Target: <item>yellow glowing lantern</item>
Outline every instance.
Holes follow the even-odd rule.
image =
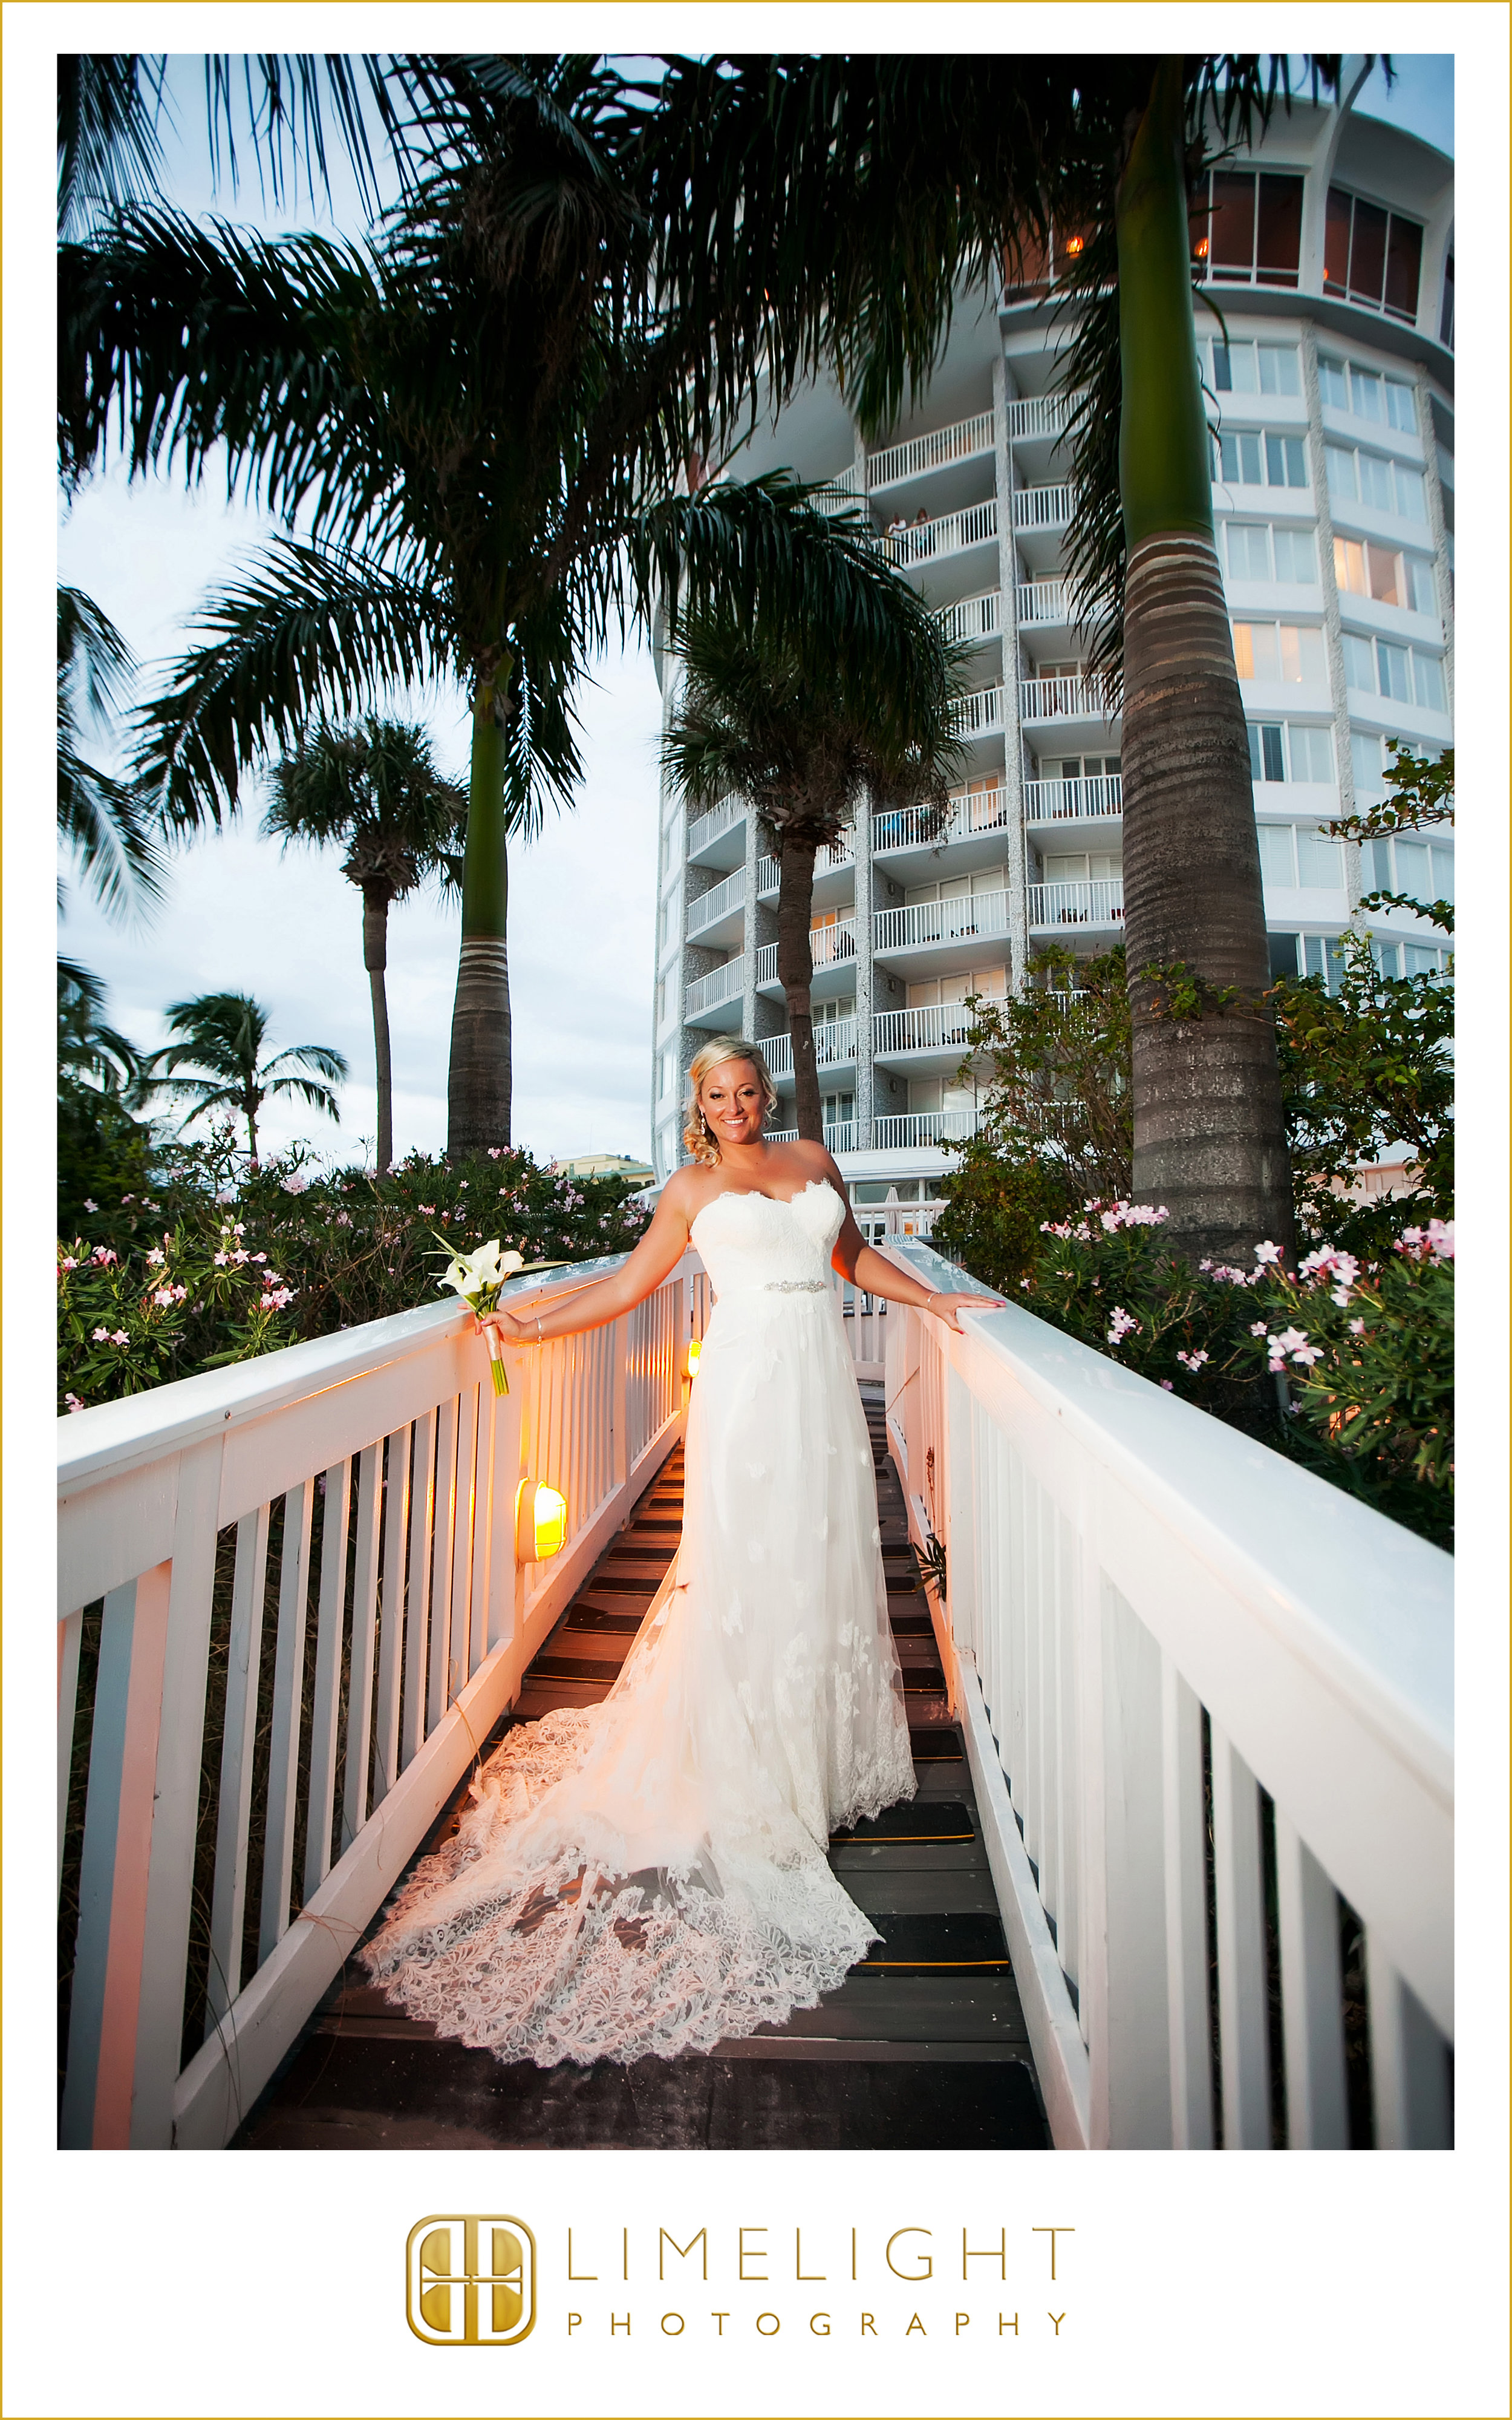
[[[520,1481],[517,1495],[516,1522],[516,1549],[517,1561],[529,1563],[548,1559],[561,1551],[565,1540],[567,1518],[567,1498],[557,1489],[527,1478]]]
[[[687,1357],[687,1373],[689,1379],[696,1377],[700,1365],[702,1347],[701,1339],[693,1338],[688,1344]]]

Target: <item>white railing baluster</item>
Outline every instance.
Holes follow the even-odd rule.
[[[288,1927],[292,1877],[314,1489],[313,1478],[288,1490],[285,1496],[270,1756],[269,1793],[260,1907],[258,1962],[270,1957]]]
[[[1333,1885],[1280,1807],[1275,1813],[1278,1919],[1288,2137],[1290,2149],[1348,2149],[1350,2138],[1347,2099],[1338,1900]]]
[[[1165,1924],[1173,2148],[1195,2149],[1212,2148],[1212,2104],[1209,2010],[1209,1973],[1205,1873],[1206,1814],[1204,1810],[1200,1703],[1168,1653],[1163,1652],[1161,1758],[1164,1788]]]
[[[250,1821],[271,1506],[266,1503],[238,1522],[220,1775],[206,2031],[210,2033],[227,2011],[240,1988]]]
[[[406,1555],[409,1497],[411,1432],[408,1425],[389,1435],[385,1447],[386,1496],[383,1534],[380,1625],[374,1755],[373,1803],[376,1809],[398,1778],[399,1729],[405,1625]]]
[[[406,1646],[404,1694],[399,1761],[401,1773],[418,1753],[425,1738],[426,1652],[429,1622],[431,1547],[436,1484],[436,1435],[438,1414],[434,1408],[413,1423],[408,1595],[406,1602]]]
[[[471,1675],[471,1564],[473,1535],[476,1513],[478,1388],[474,1386],[464,1390],[458,1403],[458,1437],[456,1462],[456,1493],[454,1510],[452,1567],[450,1579],[451,1630],[449,1697],[454,1697],[464,1687]]]
[[[1217,1725],[1210,1719],[1223,2124],[1227,2149],[1269,2148],[1272,2142],[1262,1859],[1258,1790],[1253,1774]]]
[[[56,1783],[57,1811],[56,1865],[57,1887],[61,1889],[71,1779],[73,1740],[77,1712],[78,1682],[84,1616],[80,1607],[57,1623],[57,1776]]]
[[[354,1571],[340,1848],[343,1854],[367,1818],[380,1544],[382,1443],[364,1447],[357,1465]]]
[[[452,1550],[456,1504],[459,1398],[453,1396],[438,1406],[435,1484],[431,1543],[430,1608],[425,1726],[427,1735],[437,1728],[455,1692],[450,1657]]]
[[[491,1536],[493,1513],[496,1398],[490,1382],[480,1384],[476,1391],[476,1466],[473,1510],[467,1657],[469,1677],[481,1667],[489,1650],[488,1621],[492,1575]]]
[[[1454,2141],[1452,2102],[1446,2043],[1425,2009],[1376,1941],[1370,1927],[1365,1928],[1366,1983],[1376,2145],[1381,2149],[1449,2149]]]
[[[312,1898],[330,1869],[339,1735],[341,1666],[344,1642],[349,1511],[350,1462],[347,1459],[325,1471],[314,1695],[310,1744],[310,1776],[302,1885],[303,1900]]]

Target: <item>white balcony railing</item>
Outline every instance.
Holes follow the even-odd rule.
[[[1115,775],[1069,780],[1039,780],[1025,783],[1026,821],[1086,820],[1121,816],[1121,777]]]
[[[989,411],[882,451],[871,458],[867,465],[868,486],[872,491],[984,452],[991,452],[995,442],[995,414]]]
[[[881,1117],[872,1120],[874,1140],[876,1148],[915,1148],[938,1145],[946,1141],[968,1140],[977,1130],[977,1116],[973,1109],[917,1112]]]
[[[1034,884],[1028,887],[1028,921],[1031,930],[1072,924],[1109,926],[1121,923],[1123,917],[1123,884],[1121,878]]]
[[[873,917],[874,949],[887,952],[970,939],[997,938],[1009,930],[1009,895],[1006,891],[995,891],[878,911]]]
[[[942,822],[933,810],[921,806],[880,811],[872,818],[872,845],[874,853],[904,848],[926,847],[935,849],[975,835],[1007,829],[1010,812],[1007,789],[1000,785],[950,799]]]
[[[863,464],[854,463],[816,491],[811,501],[827,517],[864,508],[866,484]]]
[[[965,736],[977,737],[1003,729],[1006,692],[999,686],[980,691],[967,692],[956,701],[957,730]]]
[[[886,1323],[887,1421],[917,1543],[926,1544],[925,1515],[947,1551],[949,1598],[936,1623],[1052,2133],[1057,2148],[1213,2148],[1216,2102],[1225,2149],[1271,2149],[1280,2104],[1289,2149],[1348,2149],[1350,2138],[1340,1941],[1344,1901],[1363,1923],[1366,2042],[1378,2149],[1445,2147],[1452,2141],[1448,2042],[1454,2028],[1453,1562],[1448,1556],[1283,1456],[1012,1306],[964,1318],[964,1335],[895,1305]],[[932,1289],[972,1290],[974,1281],[925,1247],[901,1242],[888,1248]],[[1285,2092],[1273,2096],[1271,2062],[1278,2035]]]
[[[720,801],[688,826],[687,855],[692,859],[744,819],[747,811],[745,800],[731,795]]]
[[[518,1690],[524,1670],[682,1432],[686,1343],[703,1329],[708,1298],[701,1263],[688,1253],[655,1294],[610,1327],[507,1356],[513,1390],[495,1398],[485,1348],[461,1305],[432,1305],[69,1416],[58,1422],[59,1806],[85,1802],[77,1926],[64,1950],[72,1974],[61,2136],[65,2148],[219,2149],[252,2105]],[[553,1560],[526,1560],[533,1532],[517,1542],[517,1495],[527,1477],[565,1496],[567,1542]],[[521,1308],[622,1265],[616,1258],[511,1286],[506,1300]],[[103,1600],[91,1707],[78,1704],[85,1611]],[[199,1838],[204,1803],[217,1806],[212,1854]],[[207,1706],[212,1648],[224,1678],[224,1699]],[[307,1684],[306,1619],[315,1624]]]
[[[1059,579],[1020,584],[1016,590],[1016,613],[1020,625],[1054,625],[1066,623],[1069,617],[1069,591],[1067,583]]]
[[[1012,525],[1016,532],[1059,530],[1069,525],[1074,507],[1074,491],[1070,483],[1058,482],[1022,488],[1012,490]]]
[[[1022,680],[1019,686],[1021,718],[1025,722],[1059,720],[1096,721],[1106,724],[1116,718],[1117,708],[1111,692],[1102,681],[1080,675]]]
[[[690,940],[745,905],[747,875],[743,866],[709,890],[687,902],[686,934]]]
[[[856,929],[853,918],[835,924],[818,928],[810,934],[811,963],[815,970],[852,959],[856,956]],[[778,982],[778,943],[763,944],[757,951],[757,983],[763,985]]]
[[[1001,635],[1001,591],[995,588],[937,611],[934,617],[946,641],[958,644]]]
[[[815,1020],[812,1027],[817,1066],[822,1069],[856,1063],[857,1021],[854,1016],[827,1020]],[[762,1047],[769,1070],[776,1079],[793,1077],[792,1035],[782,1034],[763,1042]]]
[[[922,524],[915,524],[883,539],[884,550],[889,561],[903,566],[933,561],[997,537],[997,510],[995,498]]]
[[[686,994],[687,1016],[696,1016],[739,999],[744,987],[744,954],[733,959],[710,973],[688,984]]]
[[[826,1122],[823,1128],[825,1145],[834,1155],[858,1149],[856,1125],[853,1122]],[[774,1143],[798,1140],[798,1128],[766,1131],[765,1140]],[[859,1375],[866,1376],[865,1359],[860,1339],[853,1334],[853,1351],[857,1361]],[[847,1317],[851,1316],[854,1307],[854,1288],[841,1286]],[[861,1296],[862,1303],[869,1311],[872,1308],[871,1297]]]
[[[854,862],[854,834],[847,831],[838,843],[822,846],[816,853],[815,873],[843,869]],[[757,896],[767,901],[779,895],[780,888],[780,867],[779,859],[764,855],[757,860]]]
[[[900,1056],[923,1051],[966,1048],[972,1030],[972,1015],[964,1003],[954,1002],[875,1013],[873,1016],[873,1055],[879,1058]]]
[[[1069,396],[1058,393],[1016,398],[1008,405],[1008,433],[1011,441],[1019,442],[1039,438],[1057,437],[1063,433],[1069,420],[1071,408],[1082,398],[1083,389]]]

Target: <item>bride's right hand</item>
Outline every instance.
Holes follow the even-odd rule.
[[[481,1336],[492,1327],[505,1342],[517,1343],[523,1342],[527,1333],[525,1324],[513,1313],[501,1308],[483,1313],[474,1312],[474,1332]]]

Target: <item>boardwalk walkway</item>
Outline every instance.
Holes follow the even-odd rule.
[[[881,1389],[863,1389],[876,1464],[889,1609],[903,1671],[918,1790],[916,1799],[831,1841],[831,1866],[885,1937],[839,1991],[785,2024],[702,2055],[543,2070],[456,2045],[395,2010],[350,1960],[236,2137],[232,2148],[261,2149],[573,2148],[679,2149],[1046,2149],[1050,2146],[959,1734],[949,1720],[929,1611],[908,1554],[903,1497],[887,1453]],[[682,1449],[670,1459],[530,1668],[514,1719],[532,1719],[557,1706],[594,1703],[607,1695],[677,1546],[682,1522]],[[455,1826],[454,1806],[432,1838]]]

